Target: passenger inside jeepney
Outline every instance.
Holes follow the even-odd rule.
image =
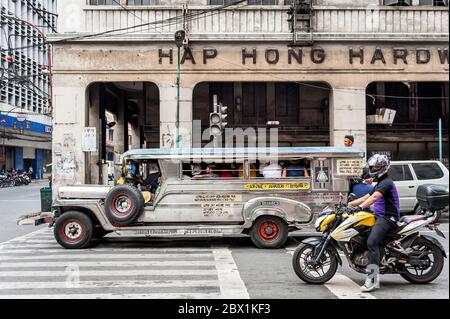
[[[309,165],[309,161],[305,159],[292,159],[287,162],[284,167],[283,170],[282,176],[285,177],[309,177],[308,169]]]
[[[152,201],[156,197],[158,189],[160,185],[161,181],[161,174],[158,165],[156,161],[145,161],[139,162],[133,161],[126,167],[129,168],[133,167],[133,169],[128,169],[126,177],[127,183],[129,183],[140,189],[143,193],[144,198],[146,203]]]
[[[216,168],[216,165],[212,163],[211,164],[207,164],[206,169],[203,171],[202,169],[202,173],[197,175],[194,175],[193,174],[192,179],[203,179],[218,178],[219,176],[220,175],[215,172]]]

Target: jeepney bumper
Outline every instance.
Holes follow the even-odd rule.
[[[51,212],[41,212],[20,216],[17,221],[17,225],[21,226],[26,225],[32,225],[37,226],[42,224],[46,224],[50,223],[49,228],[53,223],[55,219],[55,214],[56,210]]]

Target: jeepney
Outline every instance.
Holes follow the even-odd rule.
[[[51,217],[55,238],[65,248],[85,248],[93,238],[100,238],[109,232],[122,237],[213,237],[240,234],[248,235],[256,246],[262,248],[279,248],[284,244],[290,231],[299,230],[312,231],[316,215],[325,207],[339,202],[349,189],[349,179],[361,175],[365,152],[357,148],[321,147],[304,147],[300,148],[259,148],[143,149],[131,150],[123,154],[123,174],[116,186],[88,185],[67,186],[58,188],[57,197],[52,206]],[[264,163],[299,163],[308,173],[265,178],[262,172]],[[144,185],[151,166],[158,171],[157,185]],[[227,174],[221,174],[218,167],[226,167]],[[137,177],[141,183],[134,183],[132,175]],[[211,174],[213,165],[217,171]],[[194,173],[194,167],[201,168]]]

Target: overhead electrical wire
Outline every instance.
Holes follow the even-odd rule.
[[[305,82],[293,81],[289,79],[273,75],[274,74],[268,74],[270,77],[287,82],[295,83],[306,87],[310,87],[323,90],[331,91],[348,92],[354,94],[361,94],[361,95],[387,98],[404,99],[437,99],[439,100],[448,99],[448,97],[433,97],[419,97],[401,96],[383,95],[381,94],[355,93],[359,90],[355,89],[335,89],[323,86],[311,84]],[[237,66],[248,71],[252,71],[253,69],[247,67],[216,57],[220,60],[229,64]],[[143,22],[142,18],[139,17],[133,12],[115,0],[112,1],[116,3],[126,11],[134,16]],[[132,33],[142,32],[139,30],[129,32],[117,34],[113,34],[113,36],[124,35]],[[158,27],[161,28],[179,23],[177,21]],[[188,16],[190,18],[194,16],[198,16],[204,14],[205,10],[200,13],[193,14]],[[210,16],[219,13],[216,8],[216,10],[211,10]],[[236,2],[222,7],[224,7],[238,4],[245,1],[238,1]],[[161,34],[165,34],[162,32],[157,32],[155,26],[155,32]],[[183,16],[177,17],[179,20],[183,19]],[[241,7],[249,5],[247,3]],[[174,18],[170,18],[169,20]]]
[[[108,30],[91,34],[83,35],[67,38],[51,41],[54,43],[66,42],[85,39],[106,35],[111,33],[130,30],[147,26],[158,24],[162,24],[166,22],[171,22],[183,19],[183,15],[170,18],[149,22],[144,23],[127,27],[120,28]],[[232,3],[216,7],[209,9],[201,10],[203,11],[196,13],[192,14],[187,18],[193,18],[191,17],[199,16],[206,13],[221,10],[244,2],[248,0],[240,0]]]

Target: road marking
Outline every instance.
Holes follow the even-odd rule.
[[[157,252],[160,253],[204,253],[208,252],[211,253],[211,247],[199,248],[160,248],[152,247],[132,248],[102,248],[80,249],[66,249],[58,245],[52,246],[48,248],[40,249],[28,249],[30,248],[21,249],[18,247],[2,247],[0,243],[0,255],[5,254],[14,254],[37,253],[59,253],[76,254],[85,253],[108,252],[127,252],[134,253],[132,252],[149,253]]]
[[[247,290],[241,278],[234,260],[231,253],[229,249],[225,247],[213,246],[213,252],[220,288],[221,293],[220,297],[226,299],[248,299],[250,298]]]
[[[157,253],[153,252],[150,254],[96,254],[71,254],[67,255],[63,254],[55,255],[34,255],[30,256],[24,255],[20,256],[14,255],[9,256],[0,254],[0,261],[15,260],[36,260],[44,259],[42,260],[61,259],[122,259],[158,259],[165,258],[163,259],[182,258],[194,258],[199,259],[209,257],[211,256],[211,253],[194,254],[175,254]]]
[[[140,281],[132,280],[128,281],[122,280],[116,281],[91,281],[69,282],[49,282],[45,281],[39,282],[0,282],[0,290],[29,289],[79,289],[102,288],[124,288],[128,287],[135,288],[163,288],[186,287],[217,287],[218,283],[217,280],[138,280]]]
[[[120,261],[100,261],[96,262],[84,261],[74,261],[56,262],[52,261],[38,262],[12,262],[4,261],[0,264],[0,268],[18,268],[59,267],[66,267],[72,265],[76,265],[80,267],[125,267],[148,266],[181,266],[179,267],[188,266],[214,266],[216,262],[212,261],[197,261],[199,260],[181,261],[131,261],[124,260]]]
[[[19,202],[40,202],[40,199],[18,199],[16,199],[21,201]],[[0,200],[0,202],[11,202],[11,200]]]
[[[47,232],[48,230],[47,228],[43,228],[27,234],[8,240],[4,242],[0,242],[0,247],[3,245],[8,244],[8,243],[20,240],[27,239],[36,235],[37,234],[39,234]]]
[[[185,299],[215,299],[222,298],[220,294],[216,293],[160,293],[138,294],[121,294],[116,294],[42,294],[4,295],[0,295],[0,299],[119,299]]]
[[[377,299],[369,293],[365,293],[361,292],[360,287],[348,277],[337,272],[332,279],[324,285],[332,292],[332,293],[340,299]],[[293,255],[296,248],[288,247],[286,249],[286,253]],[[345,256],[345,255],[340,253],[340,256]]]
[[[55,239],[54,238],[52,239],[28,239],[21,241],[16,241],[19,242],[23,242],[24,244],[33,243],[33,244],[38,243],[42,244],[57,243]]]
[[[348,277],[340,273],[336,273],[334,277],[328,282],[325,285],[332,293],[340,299],[376,299],[376,297],[369,293],[365,293],[361,291],[359,286]]]
[[[191,275],[196,276],[217,275],[217,269],[161,269],[145,269],[139,270],[133,269],[111,270],[80,270],[79,272],[80,277],[85,276],[93,276],[97,277],[112,276],[119,276],[123,277],[132,276],[170,276]],[[40,271],[34,269],[32,270],[28,270],[0,271],[0,277],[66,277],[69,275],[69,271],[64,270]],[[66,270],[72,269],[70,266]],[[75,263],[73,266],[77,266]]]

